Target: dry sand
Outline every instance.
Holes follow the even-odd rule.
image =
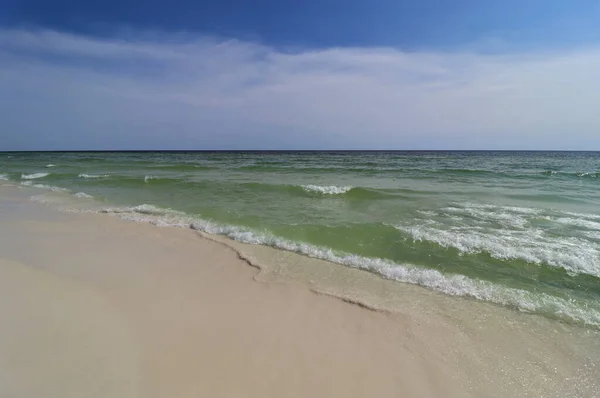
[[[486,337],[491,331],[472,331],[456,320],[398,312],[394,314],[373,311],[324,295],[316,294],[301,284],[256,282],[258,270],[240,258],[234,250],[189,230],[128,223],[105,215],[62,213],[30,202],[22,190],[0,186],[0,397],[80,397],[374,397],[593,396],[597,391],[593,384],[594,362],[579,363],[579,357],[557,350],[530,353],[534,340],[527,336]],[[493,363],[493,358],[502,358],[501,341],[512,341],[515,353],[523,351],[523,365],[530,361],[539,381],[513,376],[528,373],[523,369],[505,369],[506,362]],[[537,369],[535,361],[553,354],[543,363],[557,363],[557,369]],[[579,377],[578,383],[564,384],[564,377]]]

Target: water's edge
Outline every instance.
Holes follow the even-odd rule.
[[[550,321],[562,323],[566,325],[599,330],[599,325],[575,319],[550,318],[534,311],[528,311],[511,302],[495,302],[458,291],[443,291],[420,281],[415,282],[402,280],[392,275],[385,275],[375,269],[365,269],[338,261],[330,261],[326,258],[314,257],[303,252],[255,242],[249,243],[223,232],[217,233],[210,233],[210,223],[208,230],[203,230],[193,223],[172,224],[151,218],[130,218],[127,213],[104,207],[100,210],[76,209],[61,206],[58,202],[38,199],[66,193],[62,191],[55,191],[24,185],[0,184],[0,186],[11,186],[17,189],[31,190],[30,199],[57,210],[80,213],[90,213],[114,216],[122,221],[147,223],[156,226],[186,228],[203,238],[216,242],[235,252],[238,258],[259,271],[254,279],[261,282],[298,283],[305,286],[315,293],[329,296],[374,311],[400,314],[406,310],[405,296],[427,296],[427,300],[436,300],[440,313],[463,312],[462,306],[468,303],[484,311],[507,311],[522,319],[521,315],[540,317]],[[39,188],[46,192],[41,195],[34,195]],[[81,198],[76,193],[72,197]]]

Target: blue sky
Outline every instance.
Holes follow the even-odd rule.
[[[71,0],[0,0],[0,146],[0,150],[43,149],[518,149],[600,149],[600,1],[477,1],[471,0],[449,1],[226,1],[158,0],[86,2]]]

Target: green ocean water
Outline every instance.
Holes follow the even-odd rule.
[[[600,329],[600,153],[588,152],[295,152],[191,152],[181,153],[0,153],[0,183],[29,186],[49,195],[66,195],[96,210],[134,221],[181,226],[229,236],[242,242],[268,245],[366,270],[399,282],[416,284],[451,295],[464,296]]]

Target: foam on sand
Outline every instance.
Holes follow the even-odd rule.
[[[85,199],[93,199],[93,196],[85,193],[83,192],[78,192],[74,194],[75,197]]]

